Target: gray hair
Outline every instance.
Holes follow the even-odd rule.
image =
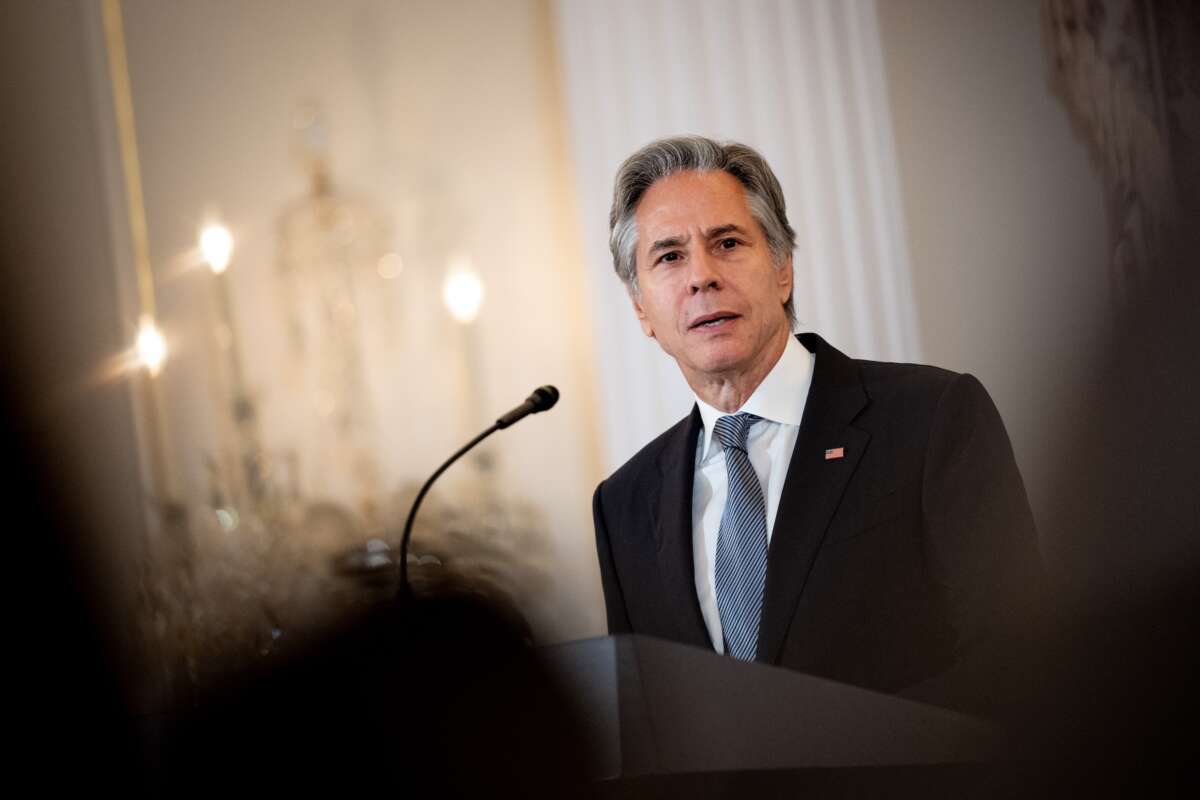
[[[610,245],[616,273],[634,297],[638,296],[636,261],[637,233],[635,215],[642,196],[656,181],[682,171],[725,171],[738,180],[745,190],[750,213],[763,230],[770,253],[777,268],[781,268],[795,247],[795,232],[788,222],[782,189],[774,173],[760,154],[748,146],[734,142],[721,142],[695,135],[660,139],[645,146],[626,159],[617,172],[610,216]],[[795,327],[796,319],[792,294],[784,306],[789,320]]]

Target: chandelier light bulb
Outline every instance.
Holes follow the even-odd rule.
[[[215,275],[225,271],[230,261],[233,247],[233,237],[227,228],[218,224],[206,226],[201,232],[199,243],[201,254]]]
[[[139,362],[153,375],[158,375],[167,355],[166,341],[152,319],[145,317],[141,321],[135,343],[135,351]]]
[[[484,289],[481,279],[471,268],[468,260],[462,259],[453,264],[445,279],[443,287],[443,301],[451,314],[459,323],[470,324],[477,316],[484,298]]]

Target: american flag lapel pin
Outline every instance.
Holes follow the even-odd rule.
[[[824,450],[824,460],[832,460],[844,458],[844,447],[837,447]]]

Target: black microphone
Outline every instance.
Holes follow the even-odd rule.
[[[403,601],[411,598],[411,589],[408,582],[407,553],[413,524],[418,509],[424,497],[437,478],[455,461],[497,430],[506,428],[528,415],[551,409],[559,399],[559,392],[554,386],[546,385],[538,388],[521,404],[497,419],[495,423],[461,448],[437,469],[424,485],[418,494],[408,515],[403,533],[399,555],[400,579],[398,598]]]
[[[514,408],[496,420],[496,428],[501,429],[506,428],[530,414],[537,413],[548,410],[554,406],[559,398],[559,392],[554,386],[545,385],[538,388],[520,405]]]

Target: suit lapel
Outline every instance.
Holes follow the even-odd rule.
[[[663,616],[677,627],[680,641],[702,647],[712,647],[699,604],[695,584],[692,533],[692,500],[697,439],[702,425],[699,409],[693,406],[692,413],[678,435],[660,452],[658,465],[661,475],[659,496],[650,498],[655,521],[656,554],[664,590],[660,596],[666,608],[662,609]]]
[[[854,362],[813,334],[801,334],[800,341],[816,356],[813,378],[777,513],[770,546],[758,645],[758,661],[776,663],[798,601],[826,531],[871,436],[849,424],[869,402]],[[843,457],[826,460],[825,450],[842,447]]]

